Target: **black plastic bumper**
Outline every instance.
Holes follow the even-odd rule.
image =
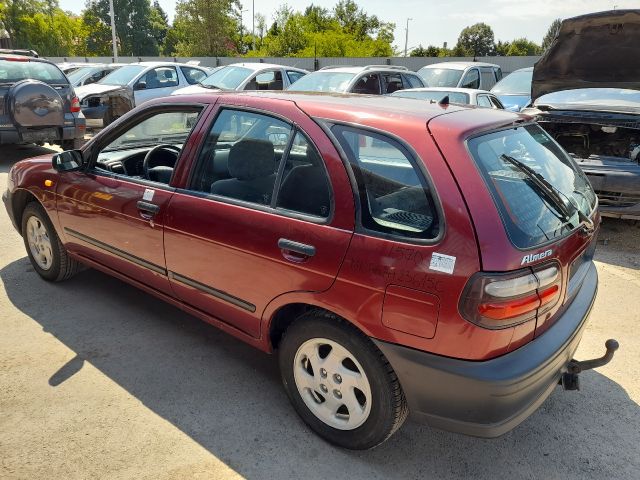
[[[397,345],[374,340],[386,356],[397,374],[406,396],[412,416],[437,428],[480,437],[497,437],[511,430],[533,413],[552,392],[573,357],[579,343],[596,295],[598,279],[595,267],[592,263],[579,291],[571,304],[551,328],[538,338],[515,351],[489,361],[468,361],[439,356]]]
[[[20,231],[17,225],[16,220],[14,216],[13,205],[12,198],[13,200],[13,195],[7,189],[2,195],[2,199],[6,209],[8,215],[13,225],[16,230]]]

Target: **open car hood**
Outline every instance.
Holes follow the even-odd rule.
[[[585,88],[616,88],[640,90],[640,10],[613,10],[574,17],[563,21],[556,39],[534,67],[532,85],[532,99],[536,99],[545,94],[562,90]]]
[[[115,85],[102,84],[98,83],[94,83],[87,85],[81,86],[74,89],[76,94],[80,101],[84,98],[89,95],[102,94],[122,89],[127,87]]]

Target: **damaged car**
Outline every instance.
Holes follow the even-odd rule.
[[[629,60],[640,58],[640,10],[614,10],[575,17],[564,21],[554,42],[546,53],[534,66],[532,86],[533,106],[522,112],[534,115],[539,123],[572,155],[589,179],[599,198],[600,209],[603,216],[636,220],[640,219],[640,67],[638,62]]]
[[[206,68],[194,65],[171,62],[141,62],[130,64],[117,69],[97,82],[76,88],[83,114],[87,120],[87,127],[104,127],[145,101],[170,95],[175,90],[196,84],[204,79],[210,73]]]

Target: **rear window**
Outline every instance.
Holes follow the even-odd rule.
[[[360,201],[360,222],[364,228],[370,231],[414,239],[435,239],[439,232],[439,219],[430,187],[423,175],[419,172],[415,159],[405,147],[391,138],[369,131],[335,124],[331,129],[346,154],[357,184]]]
[[[45,62],[17,61],[10,61],[4,60],[0,62],[0,83],[14,83],[21,80],[28,79],[38,80],[48,84],[68,84],[68,81],[64,74],[54,65]]]
[[[586,177],[570,156],[538,125],[528,125],[494,132],[473,138],[468,141],[469,150],[488,186],[512,243],[520,249],[531,248],[564,235],[579,225],[579,211],[588,216],[596,205],[596,196]],[[559,206],[540,190],[539,185],[521,168],[514,165],[514,161],[523,165],[539,175],[542,180],[548,182],[564,204]],[[571,213],[568,217],[562,211]]]

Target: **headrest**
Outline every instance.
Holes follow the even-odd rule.
[[[239,180],[252,180],[258,178],[266,177],[274,173],[275,167],[274,145],[268,141],[253,139],[248,139],[240,141],[232,146],[229,152],[228,163],[228,170],[230,175]]]

